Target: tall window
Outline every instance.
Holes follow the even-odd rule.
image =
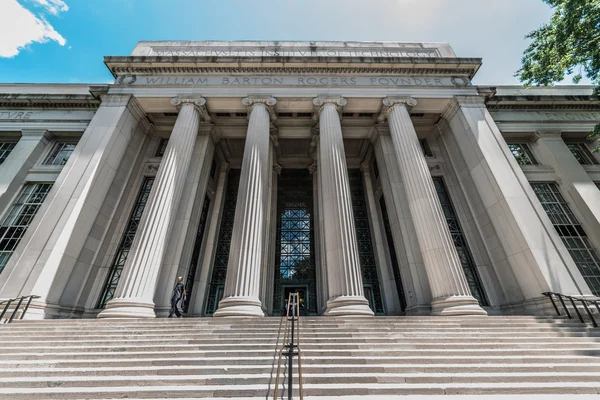
[[[284,169],[278,179],[277,192],[277,214],[276,247],[274,282],[273,314],[278,315],[282,310],[290,292],[298,291],[300,298],[301,313],[306,314],[316,315],[318,311],[316,293],[316,279],[313,206],[313,182],[312,177],[307,169]]]
[[[454,208],[445,184],[442,177],[434,177],[433,182],[445,216],[452,239],[456,249],[467,280],[472,295],[479,301],[480,305],[484,306],[488,305],[484,290],[476,266],[469,248],[459,220]]]
[[[155,156],[160,157],[164,156],[168,143],[169,139],[168,138],[164,138],[162,139],[161,139],[155,155]]]
[[[0,142],[0,163],[1,165],[12,151],[16,145],[16,142]]]
[[[580,142],[576,143],[566,143],[567,146],[579,163],[583,165],[591,165],[598,164],[598,162],[591,153],[589,149],[586,144],[587,143]]]
[[[423,153],[425,156],[426,157],[433,157],[433,152],[432,152],[428,142],[427,139],[419,139],[419,142],[422,149]]]
[[[72,142],[57,142],[55,144],[43,163],[45,165],[58,165],[60,166],[65,165],[75,149],[78,143]]]
[[[220,227],[209,288],[208,290],[209,294],[206,302],[205,311],[205,315],[212,315],[217,309],[219,302],[223,296],[232,236],[236,205],[239,185],[240,173],[240,169],[236,169],[229,172],[224,204],[221,219]]]
[[[0,226],[0,272],[2,271],[37,213],[53,184],[26,184],[15,202]]]
[[[369,306],[375,314],[383,314],[384,310],[379,281],[373,248],[367,206],[363,184],[361,171],[357,169],[349,169],[348,171],[350,188],[353,211],[360,263],[365,296],[369,302]]]
[[[191,261],[186,280],[185,285],[187,296],[183,308],[184,312],[188,312],[194,282],[199,261],[200,252],[204,235],[205,228],[208,217],[208,213],[210,208],[210,200],[208,196],[205,196],[195,239],[192,254]]]
[[[591,245],[585,231],[560,193],[556,183],[553,182],[549,183],[530,183],[533,189],[556,230],[561,238],[590,289],[596,296],[600,296],[600,261],[596,252]]]
[[[154,177],[145,177],[141,188],[130,216],[124,232],[116,254],[111,265],[107,278],[100,297],[98,300],[97,308],[104,308],[107,302],[113,298],[117,286],[125,263],[136,233],[146,204],[154,181]]]
[[[384,198],[382,195],[379,202],[385,232],[386,236],[389,254],[397,290],[401,306],[401,310],[404,311],[407,305],[401,277],[400,268],[394,244],[391,226],[388,215]]]
[[[509,143],[508,145],[509,149],[515,158],[519,165],[534,165],[538,163],[530,149],[527,143]]]

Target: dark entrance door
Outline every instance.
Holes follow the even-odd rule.
[[[309,299],[307,296],[307,285],[303,285],[299,286],[296,285],[292,286],[284,285],[282,289],[281,309],[283,314],[285,314],[290,293],[298,293],[300,305],[299,306],[301,316],[308,315],[307,307],[307,303]]]
[[[312,177],[307,169],[284,169],[278,179],[277,211],[276,252],[275,261],[273,311],[273,315],[281,315],[290,292],[298,291],[302,300],[305,315],[317,315],[315,253],[313,211],[313,181]]]

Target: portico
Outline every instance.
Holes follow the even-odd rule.
[[[364,43],[140,42],[129,57],[106,57],[106,64],[115,77],[115,83],[89,89],[99,109],[82,129],[73,155],[58,172],[54,185],[0,275],[0,296],[34,293],[43,297],[31,305],[30,318],[75,316],[109,318],[165,317],[176,276],[183,276],[188,295],[184,310],[188,315],[221,317],[279,315],[289,291],[300,291],[306,315],[396,315],[401,314],[482,315],[512,312],[544,313],[548,306],[540,296],[546,290],[590,296],[594,280],[573,256],[529,184],[532,172],[518,165],[486,104],[500,100],[489,89],[471,85],[482,60],[457,57],[448,44]],[[61,131],[43,130],[33,111],[20,111],[24,138],[35,137],[37,141],[20,163],[8,159],[14,176],[30,176],[30,166]],[[550,156],[570,156],[559,134],[551,142],[541,132],[535,148],[565,180],[585,177],[592,185],[600,171],[576,170],[577,162],[564,163]],[[578,185],[575,206],[587,216],[594,215],[597,187]],[[20,184],[7,174],[2,202],[10,204]],[[593,246],[597,240],[597,223],[584,226]],[[595,121],[568,114],[571,126]],[[512,136],[530,138],[518,128],[511,124]],[[32,172],[48,177],[43,167]],[[573,130],[571,138],[583,135]]]

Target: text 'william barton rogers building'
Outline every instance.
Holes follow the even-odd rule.
[[[481,64],[481,59],[457,57],[449,44],[377,42],[140,42],[130,55],[104,58],[116,81],[102,85],[40,84],[1,84],[0,93],[0,299],[37,294],[25,318],[165,317],[177,276],[183,276],[188,295],[183,309],[191,316],[249,316],[280,315],[289,292],[300,292],[303,313],[311,316],[429,314],[437,315],[542,314],[553,311],[541,293],[549,291],[581,296],[600,295],[600,157],[586,137],[600,118],[600,104],[589,87],[532,88],[474,86],[471,82]]]

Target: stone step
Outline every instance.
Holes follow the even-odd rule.
[[[561,382],[566,384],[574,382],[592,382],[600,387],[600,372],[565,372],[560,374],[535,372],[501,373],[455,373],[451,374],[437,373],[347,373],[343,372],[335,373],[323,373],[315,374],[307,372],[303,374],[303,385],[320,384],[345,384],[410,383],[414,384],[429,383],[433,384],[448,383],[524,383]],[[205,375],[143,375],[131,376],[111,375],[107,376],[29,377],[0,378],[0,388],[41,388],[54,387],[69,388],[82,387],[147,386],[172,385],[185,386],[208,385],[215,386],[219,385],[225,387],[242,384],[261,384],[266,385],[275,380],[275,372],[271,373],[248,373]],[[293,379],[297,380],[299,375],[295,374]]]
[[[582,350],[600,352],[600,343],[583,341],[562,343],[551,342],[473,343],[426,343],[413,340],[404,342],[388,341],[383,343],[361,342],[356,341],[319,343],[314,341],[301,341],[301,347],[304,352],[343,351],[373,351],[384,352],[415,351],[419,350],[430,351],[437,349],[441,351],[452,350],[459,350],[469,352],[475,351],[516,350],[540,351],[545,350],[551,351]],[[101,352],[126,352],[130,353],[149,352],[238,352],[242,355],[247,353],[252,354],[258,351],[272,353],[277,346],[273,343],[261,344],[253,343],[222,343],[218,345],[218,350],[212,350],[216,347],[214,343],[202,344],[192,340],[187,343],[158,344],[140,343],[136,342],[124,343],[117,341],[102,345],[97,345],[89,343],[81,343],[77,345],[67,342],[56,345],[44,345],[35,343],[0,348],[0,355],[19,354],[30,351],[34,351],[39,354],[48,354],[65,353],[70,354],[86,352],[94,353]]]
[[[378,396],[428,394],[569,394],[585,393],[597,395],[600,387],[600,331],[575,321],[528,317],[459,317],[455,318],[419,317],[369,318],[303,318],[300,325],[304,389],[306,397],[365,395]],[[198,398],[265,398],[273,389],[276,359],[283,338],[280,318],[236,319],[187,319],[53,321],[21,322],[1,327],[4,343],[0,350],[0,399],[17,399]]]
[[[303,391],[306,396],[391,395],[433,395],[456,394],[468,395],[507,394],[600,394],[600,382],[588,382],[564,383],[560,382],[520,383],[509,382],[507,383],[483,383],[467,385],[463,383],[419,384],[408,383],[350,384],[305,384]],[[224,397],[265,398],[272,393],[273,385],[247,384],[227,388],[217,385],[176,386],[172,384],[165,386],[146,386],[142,387],[132,386],[109,387],[69,388],[54,387],[50,388],[3,388],[0,400],[60,399],[64,400],[73,399],[91,399],[124,398],[149,399],[164,398],[166,394],[171,399],[213,398]]]
[[[512,324],[555,324],[553,325],[580,323],[577,318],[568,319],[546,318],[517,318],[483,317],[467,318],[458,316],[446,318],[441,317],[429,318],[419,318],[400,317],[385,320],[376,317],[364,318],[351,318],[343,320],[324,317],[314,319],[300,318],[300,323],[307,326],[334,326],[357,325],[404,325],[448,325],[465,324],[490,325],[511,323]],[[224,319],[214,318],[158,318],[154,319],[123,319],[119,320],[118,326],[154,326],[158,325],[167,326],[190,324],[207,327],[221,327],[231,325],[246,325],[268,327],[277,327],[286,323],[286,319],[272,318],[258,318],[246,319],[228,318]],[[38,327],[67,327],[90,326],[109,326],[114,325],[114,319],[93,319],[67,320],[14,320],[12,324],[13,328]]]
[[[323,324],[332,323],[378,322],[387,324],[392,323],[424,322],[437,323],[451,321],[473,321],[485,323],[487,321],[544,321],[551,322],[570,321],[574,319],[546,316],[515,315],[511,316],[506,315],[504,316],[489,316],[485,317],[479,316],[368,316],[362,317],[358,316],[348,317],[321,316],[315,317],[302,316],[301,321],[307,323]],[[239,317],[218,318],[208,317],[186,317],[175,319],[166,319],[128,318],[118,320],[124,324],[139,323],[152,324],[158,321],[169,323],[177,323],[183,321],[190,321],[200,323],[216,325],[220,324],[243,323],[280,324],[285,318],[279,317],[264,317],[260,318],[254,317],[249,318]],[[87,319],[57,319],[35,320],[15,320],[13,324],[40,325],[65,325],[88,324],[110,324],[113,320],[91,318]]]
[[[437,373],[441,374],[476,373],[484,374],[489,373],[553,373],[557,374],[575,372],[600,373],[600,362],[583,365],[579,363],[496,364],[442,364],[438,365],[424,364],[392,365],[380,364],[349,365],[345,364],[316,364],[304,363],[302,372],[312,374],[345,373],[361,374],[366,373],[378,374],[385,373]],[[76,368],[46,367],[33,368],[29,365],[4,368],[0,364],[0,377],[4,378],[13,377],[17,378],[26,377],[51,377],[55,379],[65,376],[109,376],[113,375],[126,376],[151,375],[206,375],[254,373],[259,374],[270,374],[273,370],[273,365],[265,363],[264,365],[238,365],[230,364],[214,366],[210,365],[200,365],[190,366],[180,365],[175,368],[168,366],[150,366],[144,365],[129,367],[124,366],[112,367],[89,366]]]
[[[600,329],[586,329],[577,331],[555,330],[548,330],[505,332],[489,332],[472,330],[431,332],[419,331],[343,332],[334,332],[312,333],[301,332],[301,338],[329,338],[333,340],[340,338],[389,338],[413,338],[437,340],[456,339],[472,340],[480,337],[485,338],[564,338],[578,337],[593,338],[600,337]],[[56,332],[48,333],[34,333],[28,334],[3,331],[2,340],[36,341],[41,340],[83,340],[99,338],[117,340],[124,338],[138,338],[142,339],[161,338],[211,338],[219,341],[228,340],[248,340],[249,333],[225,333],[215,334],[199,333],[195,331],[176,332],[170,331],[154,331],[150,333],[143,332],[115,332],[99,334],[97,331],[87,332],[60,333]],[[252,333],[252,338],[275,340],[284,335],[275,333]]]
[[[330,349],[321,351],[309,349],[302,352],[305,357],[318,356],[332,356],[355,357],[360,358],[370,356],[405,357],[440,357],[463,356],[468,355],[472,357],[507,356],[518,356],[525,355],[544,356],[577,355],[600,356],[600,349],[590,349],[585,347],[566,349],[473,349],[449,349],[445,350],[437,349],[383,349],[379,348],[369,349],[346,349],[336,350]],[[146,351],[142,348],[138,351],[127,351],[117,348],[112,351],[101,351],[95,352],[83,348],[79,352],[43,352],[33,353],[29,351],[24,351],[20,353],[11,353],[3,358],[14,360],[29,360],[59,357],[64,360],[76,360],[87,359],[102,360],[118,355],[133,358],[147,358],[152,357],[175,358],[187,355],[207,359],[218,357],[231,357],[235,355],[239,359],[249,359],[257,357],[267,357],[275,354],[275,350],[233,350],[229,351],[217,349],[205,350],[188,350],[164,352],[156,351]]]
[[[489,334],[504,333],[518,334],[522,332],[541,333],[564,332],[598,332],[582,325],[570,327],[547,327],[543,326],[532,328],[517,327],[473,328],[464,327],[458,328],[440,328],[422,329],[403,327],[395,329],[387,328],[378,328],[358,327],[343,329],[319,329],[312,330],[300,329],[301,334],[336,334],[359,333],[385,333],[389,332],[402,333],[417,333],[425,335],[443,335],[457,333],[485,333]],[[243,336],[267,334],[277,335],[280,331],[263,329],[247,329],[242,327],[219,330],[201,330],[192,328],[170,329],[131,329],[127,330],[114,328],[100,329],[94,328],[90,330],[89,334],[138,334],[158,334],[166,332],[173,334],[201,334],[208,335]],[[9,329],[4,330],[8,335],[19,335],[23,337],[50,334],[66,336],[75,335],[87,335],[81,330],[38,330],[18,331]]]
[[[281,344],[282,338],[253,338],[250,345],[247,338],[230,338],[226,340],[219,338],[206,338],[199,335],[194,335],[163,337],[159,336],[149,337],[130,336],[107,339],[100,335],[91,340],[84,338],[71,338],[60,340],[51,340],[45,337],[38,337],[34,339],[25,340],[21,337],[2,338],[6,348],[21,347],[26,346],[30,348],[76,346],[94,346],[92,347],[137,345],[170,346],[192,345],[203,346],[245,346],[274,347],[276,343]],[[590,337],[554,337],[550,336],[528,337],[499,337],[491,336],[487,337],[476,336],[472,337],[453,337],[443,338],[444,344],[449,345],[479,346],[498,345],[559,346],[588,343],[593,346],[600,345],[600,338]],[[383,337],[359,336],[324,337],[317,335],[302,335],[301,340],[304,345],[325,346],[337,346],[355,344],[387,345],[394,344],[410,345],[415,344],[422,345],[426,344],[437,345],[441,342],[440,338],[391,335]]]

